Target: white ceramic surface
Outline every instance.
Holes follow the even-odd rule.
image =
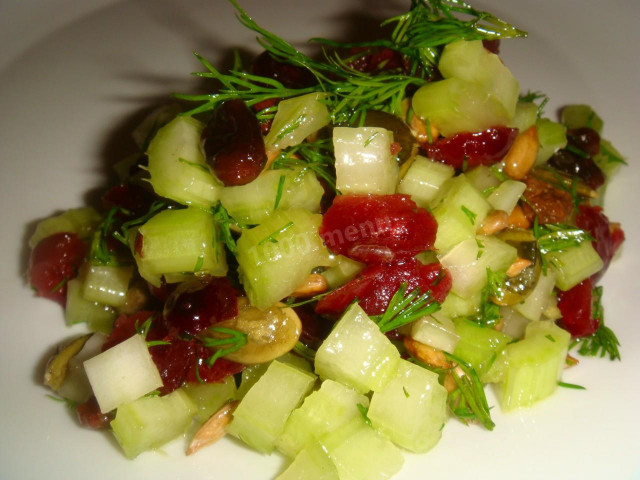
[[[1,479],[211,479],[272,479],[284,464],[279,456],[261,456],[228,439],[189,458],[183,457],[179,441],[159,453],[144,454],[135,461],[126,461],[109,435],[78,428],[63,406],[46,398],[40,382],[44,360],[59,340],[80,332],[82,328],[65,329],[61,310],[51,302],[34,298],[25,281],[26,241],[36,221],[63,209],[81,206],[103,186],[107,165],[128,151],[127,134],[145,109],[174,92],[192,90],[197,82],[187,75],[199,67],[190,52],[195,49],[218,64],[233,45],[257,52],[252,35],[238,24],[228,3],[222,0],[132,0],[127,2],[64,0],[5,1],[0,4],[0,228],[2,268],[0,275],[0,470]],[[477,6],[490,9],[531,33],[529,39],[503,42],[503,58],[521,82],[522,88],[543,91],[551,97],[547,113],[566,103],[591,103],[605,120],[605,135],[626,155],[630,163],[614,181],[608,193],[607,212],[614,221],[621,221],[627,234],[622,257],[612,265],[604,282],[607,322],[622,340],[622,363],[590,358],[565,374],[565,381],[586,386],[586,391],[560,389],[554,397],[529,410],[507,415],[494,408],[495,432],[448,422],[441,441],[429,455],[408,455],[399,479],[435,478],[614,479],[640,478],[640,412],[638,299],[639,245],[636,207],[640,204],[638,153],[640,149],[638,126],[640,72],[638,59],[640,4],[635,0],[600,1],[594,0],[481,0]],[[244,0],[243,5],[263,25],[295,43],[318,34],[346,39],[344,28],[386,9],[403,9],[408,2],[373,0]]]

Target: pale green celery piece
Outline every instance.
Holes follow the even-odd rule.
[[[133,335],[132,337],[85,361],[84,367],[93,391],[102,413],[106,413],[121,405],[132,401],[162,386],[163,382],[150,354],[145,339],[140,335]]]
[[[146,148],[158,129],[167,124],[183,111],[179,103],[173,103],[156,108],[148,114],[136,128],[132,131],[132,137],[138,148],[142,151]]]
[[[43,239],[54,234],[65,232],[77,234],[81,239],[86,239],[90,238],[94,230],[102,220],[101,216],[96,210],[91,207],[83,207],[85,208],[70,209],[59,215],[42,220],[37,225],[34,233],[29,239],[29,245],[32,249]]]
[[[380,330],[377,324],[370,319],[356,302],[346,311],[317,351],[315,359],[315,371],[323,379],[331,379],[347,385],[362,393],[381,390],[395,374],[400,356],[397,349]]]
[[[427,265],[439,261],[437,257],[437,253],[436,252],[432,250],[427,250],[429,251],[423,251],[416,255],[416,259],[424,265]]]
[[[196,411],[196,406],[189,397],[182,389],[178,389],[165,396],[155,396],[143,397],[119,407],[115,418],[111,423],[112,431],[127,457],[131,459],[148,450],[160,447],[169,441],[186,432]]]
[[[509,179],[503,182],[488,196],[487,200],[495,210],[502,210],[510,215],[526,188],[525,183]]]
[[[550,297],[555,297],[554,290],[556,279],[556,274],[552,269],[548,269],[546,275],[541,274],[536,285],[522,302],[515,304],[512,308],[529,320],[534,321],[540,320],[541,316],[547,305]]]
[[[331,460],[326,453],[317,442],[312,442],[303,449],[295,458],[285,471],[280,474],[275,480],[340,480],[336,468]]]
[[[450,179],[454,174],[454,168],[448,165],[439,162],[435,162],[421,156],[417,156],[400,182],[397,191],[399,193],[411,195],[412,200],[422,207],[427,208],[432,200],[437,196],[440,189],[446,180]]]
[[[316,92],[280,101],[269,132],[265,138],[265,144],[267,148],[282,149],[297,145],[302,142],[305,138],[326,126],[330,123],[330,115],[324,100],[328,94],[321,92]]]
[[[369,404],[369,399],[349,387],[335,381],[328,379],[322,382],[320,389],[310,394],[299,408],[294,411],[288,419],[283,433],[276,442],[276,448],[285,455],[292,458],[305,448],[315,443],[322,436],[335,430],[354,418],[359,418],[361,415],[358,404],[366,408]]]
[[[116,267],[106,266],[98,266],[90,265],[85,275],[83,287],[83,296],[85,300],[100,303],[114,307],[120,307],[124,305],[126,301],[126,295],[134,270],[134,266],[120,266]]]
[[[480,292],[470,296],[463,298],[450,291],[443,303],[442,302],[440,313],[449,316],[450,318],[454,318],[462,316],[470,316],[475,314],[479,309],[481,302],[481,297]]]
[[[576,104],[577,105],[568,105],[563,108],[561,112],[561,122],[569,129],[573,129],[583,127],[587,127],[591,128],[600,134],[602,133],[603,122],[599,115],[589,106]]]
[[[232,421],[227,428],[227,432],[240,439],[253,448],[264,453],[270,453],[274,448],[276,440],[284,430],[286,422],[292,411],[298,407],[314,385],[316,377],[312,373],[301,370],[293,366],[277,361],[273,361],[265,372],[246,394],[236,409]]]
[[[266,371],[271,362],[247,366],[241,373],[241,380],[236,395],[236,399],[242,399],[250,389]],[[309,362],[303,358],[290,352],[289,352],[275,360],[288,364],[305,371],[312,372],[312,368]]]
[[[84,287],[83,283],[78,277],[67,282],[67,292],[65,312],[65,320],[67,325],[86,322],[91,330],[108,334],[112,331],[114,321],[117,316],[117,312],[113,307],[93,301],[86,300],[82,294]]]
[[[440,254],[448,252],[460,244],[472,240],[475,235],[476,229],[468,216],[463,211],[460,207],[445,202],[438,206],[433,212],[434,217],[438,225],[434,246]]]
[[[194,403],[197,409],[196,414],[199,423],[204,423],[227,402],[235,399],[237,390],[234,377],[229,375],[223,382],[197,383],[186,383],[182,388],[189,397]]]
[[[157,194],[186,205],[193,205],[207,208],[214,205],[218,202],[221,183],[214,177],[206,163],[200,147],[200,138],[204,125],[193,117],[183,116],[178,116],[159,130],[151,142],[147,151],[148,159],[148,171],[151,177],[150,182]]]
[[[245,229],[237,242],[238,250],[237,257],[240,269],[241,279],[252,305],[260,309],[265,309],[289,295],[302,284],[314,268],[330,264],[328,251],[318,231],[323,216],[300,209],[282,210],[277,209],[263,224],[251,229]]]
[[[566,147],[567,143],[567,139],[566,135],[567,127],[560,123],[554,122],[546,118],[541,118],[536,122],[537,128],[539,147],[538,154],[536,160],[536,165],[541,165],[547,162],[552,155],[559,149]]]
[[[325,278],[330,289],[335,289],[345,284],[356,276],[361,271],[364,269],[365,265],[342,255],[337,255],[336,260],[334,265],[325,270],[321,273]]]
[[[502,306],[504,307],[500,307],[500,314],[503,320],[502,332],[516,339],[522,339],[524,336],[526,327],[530,321],[530,320],[518,312],[515,308]]]
[[[476,83],[467,81],[457,78],[449,78],[443,80],[430,82],[419,88],[412,98],[412,106],[415,113],[420,117],[428,120],[439,129],[440,133],[447,137],[460,132],[485,130],[496,125],[505,125],[511,120],[511,116],[503,104],[484,87]]]
[[[280,209],[301,208],[317,214],[320,209],[320,203],[324,190],[312,171],[299,168],[294,169],[268,170],[264,172],[251,182],[242,186],[226,187],[222,188],[220,198],[222,204],[230,216],[243,224],[252,225],[260,224],[270,216],[276,208]]]
[[[501,103],[506,111],[510,121],[515,114],[520,90],[518,82],[513,75],[498,56],[486,50],[483,46],[481,40],[467,41],[462,40],[447,44],[444,49],[439,60],[438,67],[444,78],[456,78],[479,84]]]
[[[130,244],[141,276],[154,285],[162,275],[177,274],[181,280],[183,273],[193,273],[223,276],[227,271],[227,266],[223,243],[219,239],[218,228],[215,224],[213,215],[206,211],[192,206],[186,209],[161,211],[138,229],[138,233],[142,236],[142,256],[139,255],[135,247],[135,231],[130,236]]]
[[[521,132],[523,132],[535,124],[536,124],[538,107],[534,102],[524,102],[520,101],[517,102],[514,117],[508,126],[512,128],[516,128]]]
[[[428,451],[441,439],[442,427],[447,417],[446,407],[447,391],[438,381],[438,374],[404,360],[400,360],[396,376],[380,391],[373,394],[370,407],[367,414],[374,428],[382,433],[397,445],[413,452],[423,453]]]
[[[600,152],[592,158],[605,175],[606,182],[602,186],[597,189],[598,197],[592,201],[593,205],[603,206],[606,192],[610,181],[613,176],[616,175],[620,167],[624,165],[625,159],[611,143],[605,139],[601,138],[600,143]]]
[[[500,181],[491,168],[483,165],[480,165],[465,172],[466,177],[477,190],[483,193],[486,197],[491,190],[501,184]]]
[[[333,131],[333,139],[336,175],[336,188],[343,194],[391,194],[395,193],[398,180],[399,168],[395,157],[391,155],[391,145],[393,141],[393,133],[383,128],[375,127],[335,127]]]
[[[458,342],[454,351],[454,355],[471,364],[480,377],[489,370],[495,357],[513,338],[491,327],[484,327],[464,318],[459,318],[455,320],[456,331],[461,338]]]
[[[550,396],[555,390],[565,365],[566,356],[570,339],[570,334],[550,321],[531,322],[527,327],[524,340],[505,346],[505,364],[503,376],[499,388],[499,398],[502,409],[508,411],[521,407],[527,407]]]
[[[365,423],[363,418],[354,418],[343,426],[324,436],[320,440],[320,444],[336,467],[340,480],[377,480],[388,479],[401,470],[404,461],[401,451],[386,438]]]
[[[435,314],[423,317],[413,322],[411,329],[411,337],[417,341],[437,349],[452,353],[459,339],[459,335],[457,334],[452,319],[440,312],[436,312]]]
[[[584,280],[602,269],[603,263],[601,258],[593,247],[591,242],[587,241],[581,243],[577,246],[568,248],[562,251],[549,253],[545,255],[545,259],[548,264],[552,266],[556,273],[556,286],[560,289],[565,291],[570,289]]]

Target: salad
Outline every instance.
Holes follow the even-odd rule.
[[[105,192],[103,210],[75,209],[41,223],[33,236],[29,278],[38,294],[64,303],[67,323],[86,322],[93,333],[62,347],[46,368],[45,383],[75,406],[82,424],[96,428],[110,428],[129,458],[189,431],[190,454],[227,432],[261,452],[282,451],[292,462],[279,478],[374,478],[392,476],[402,464],[401,448],[422,453],[434,447],[451,417],[491,430],[494,426],[483,390],[487,384],[496,384],[504,411],[528,406],[547,397],[557,388],[563,365],[577,361],[567,350],[577,340],[576,352],[620,358],[614,333],[604,324],[597,282],[625,237],[619,225],[611,223],[599,207],[607,181],[624,160],[601,135],[602,121],[587,105],[565,107],[559,123],[543,117],[544,96],[520,92],[517,82],[495,54],[498,39],[525,35],[514,27],[462,3],[414,2],[409,12],[386,22],[394,28],[388,39],[362,44],[341,44],[319,39],[328,53],[322,62],[303,55],[277,36],[262,29],[237,5],[240,21],[259,34],[268,53],[223,74],[203,59],[204,75],[220,83],[216,94],[177,96],[198,103],[185,114],[180,106],[161,109],[134,132],[142,152],[118,164],[122,183]],[[374,462],[356,454],[370,449],[380,453]],[[460,10],[476,20],[458,20]]]

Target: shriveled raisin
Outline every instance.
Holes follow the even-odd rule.
[[[272,56],[266,51],[256,57],[251,66],[251,71],[253,74],[274,79],[280,82],[287,88],[297,89],[312,86],[318,83],[315,76],[307,69],[280,61]]]
[[[600,152],[600,135],[593,129],[586,127],[582,127],[580,128],[572,129],[567,132],[567,139],[569,144],[592,157],[596,155]]]
[[[552,184],[529,175],[523,180],[527,186],[523,195],[527,201],[522,206],[525,215],[530,222],[537,215],[539,224],[554,223],[561,223],[567,220],[573,208],[573,201],[571,195],[567,192],[557,188]]]
[[[602,171],[591,157],[582,157],[563,149],[555,152],[548,161],[548,165],[559,171],[567,174],[571,176],[575,176],[590,188],[595,190],[605,183],[605,178]]]

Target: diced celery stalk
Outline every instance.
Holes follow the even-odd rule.
[[[389,382],[384,389],[373,394],[367,415],[375,429],[382,433],[397,445],[413,452],[422,453],[428,451],[440,440],[443,426],[447,415],[446,410],[447,390],[438,382],[438,374],[402,359],[399,364],[396,377]]]
[[[65,319],[67,325],[86,322],[91,330],[106,333],[110,333],[112,329],[117,313],[111,306],[92,301],[86,300],[83,296],[84,285],[80,279],[76,278],[67,282],[67,292],[65,312]]]
[[[381,434],[377,432],[366,424],[362,418],[354,418],[346,424],[321,438],[320,443],[323,449],[328,455],[337,469],[340,480],[380,480],[390,478],[400,470],[404,461],[400,450]]]
[[[89,381],[102,413],[106,413],[121,405],[132,401],[162,386],[163,382],[150,354],[145,339],[140,335],[133,335],[132,337],[85,361],[84,366]]]
[[[483,165],[480,165],[465,172],[465,175],[474,187],[485,195],[486,195],[485,191],[497,187],[501,183],[491,168]]]
[[[299,144],[308,136],[326,126],[330,123],[330,115],[324,100],[327,94],[320,92],[316,92],[284,100],[278,103],[278,108],[269,132],[265,138],[265,144],[268,148],[281,149]]]
[[[333,131],[333,141],[335,158],[336,180],[336,187],[342,194],[391,194],[395,193],[399,172],[399,168],[395,158],[391,153],[391,144],[393,140],[393,133],[383,128],[375,127],[336,127]]]
[[[510,215],[526,188],[526,184],[525,183],[513,180],[506,180],[499,185],[489,196],[487,200],[493,207],[496,210],[502,210]]]
[[[206,163],[200,148],[200,140],[203,124],[194,118],[186,116],[178,116],[159,130],[151,142],[147,151],[148,159],[148,170],[151,177],[150,182],[157,194],[186,205],[194,205],[208,207],[216,204],[219,197],[220,183],[215,179]]]
[[[223,382],[197,383],[186,383],[183,389],[196,406],[196,415],[200,423],[205,422],[228,401],[235,399],[237,389],[234,377],[229,375]]]
[[[83,296],[86,300],[100,303],[114,307],[118,307],[123,306],[126,300],[126,294],[135,268],[131,266],[121,266],[117,267],[105,266],[97,266],[91,265],[88,269],[84,280],[83,291]]]
[[[285,471],[278,476],[275,480],[299,480],[303,479],[316,480],[339,480],[340,478],[332,461],[317,442],[313,442],[302,450],[295,458]]]
[[[323,379],[331,379],[349,385],[361,393],[381,390],[395,374],[400,356],[397,349],[381,331],[376,323],[371,320],[358,304],[353,304],[343,315],[334,328],[318,349],[315,358],[315,371]]]
[[[287,419],[293,410],[298,407],[313,386],[316,378],[313,374],[274,360],[266,371],[247,393],[241,401],[234,413],[232,421],[227,428],[227,432],[239,438],[254,449],[264,453],[270,453],[274,448],[276,439],[283,433]]]
[[[455,173],[453,167],[439,162],[435,162],[421,156],[417,156],[402,179],[397,190],[400,193],[411,195],[412,199],[421,207],[428,207],[430,203],[437,195],[444,182],[452,177]]]
[[[519,95],[520,88],[516,79],[498,56],[486,50],[479,39],[472,41],[458,41],[447,44],[442,53],[438,64],[438,68],[444,78],[456,78],[479,84],[488,91],[489,95],[499,100],[510,119],[514,116]]]
[[[288,419],[283,433],[276,442],[277,449],[287,456],[293,458],[304,448],[313,443],[322,436],[340,427],[353,418],[358,418],[361,414],[357,406],[359,404],[365,407],[369,407],[369,398],[342,384],[328,379],[323,382],[320,389],[308,396],[300,407],[294,411]]]
[[[452,276],[452,292],[464,298],[478,294],[487,283],[487,267],[494,271],[506,270],[517,258],[517,249],[503,241],[491,236],[480,236],[465,240],[454,247],[445,254],[440,256],[440,261]]]
[[[418,89],[412,98],[412,106],[415,113],[423,119],[428,119],[445,136],[450,136],[460,132],[470,131],[472,132],[484,130],[496,125],[506,125],[511,119],[510,115],[500,101],[489,93],[487,89],[476,83],[456,78],[447,79],[428,83]]]
[[[250,389],[267,370],[271,362],[270,362],[247,366],[243,371],[242,370],[240,383],[236,395],[236,399],[242,399]],[[288,364],[305,371],[312,372],[312,367],[308,360],[301,357],[290,352],[289,352],[275,360]]]
[[[506,411],[529,406],[551,395],[555,390],[565,364],[566,356],[571,334],[553,324],[553,322],[530,322],[527,327],[524,340],[506,346],[505,351],[506,366],[500,387],[499,398],[502,409]]]
[[[99,333],[91,335],[85,343],[81,350],[74,356],[69,361],[65,378],[61,388],[57,390],[57,394],[64,398],[71,400],[78,403],[85,403],[93,394],[89,381],[83,365],[83,362],[99,354],[106,339],[105,335]]]
[[[536,123],[538,106],[532,102],[525,102],[519,101],[516,105],[515,113],[513,118],[508,127],[517,128],[521,132],[523,132]]]
[[[77,234],[82,239],[89,238],[95,228],[101,221],[101,216],[96,210],[90,207],[71,209],[59,215],[42,220],[37,225],[34,233],[29,239],[29,246],[32,248],[43,239],[54,234],[64,232]]]
[[[608,140],[600,138],[600,144],[601,148],[599,153],[593,157],[594,160],[598,166],[603,172],[607,179],[607,183],[611,176],[615,174],[623,163],[624,157]]]
[[[491,327],[483,327],[476,323],[464,318],[455,319],[456,330],[460,337],[455,349],[454,354],[472,365],[480,377],[492,366],[491,365],[502,348],[513,339],[509,336]]]
[[[447,181],[441,189],[441,193],[432,203],[434,217],[438,223],[438,229],[435,242],[435,246],[440,252],[444,252],[462,241],[473,237],[487,215],[491,210],[491,206],[483,196],[469,181],[464,174],[462,174]]]
[[[556,279],[556,274],[552,269],[548,269],[546,275],[541,274],[536,285],[522,302],[516,304],[512,307],[520,314],[531,321],[535,321],[539,320],[548,303],[549,296],[554,296],[554,290]]]
[[[185,433],[191,422],[197,407],[182,389],[178,389],[165,396],[153,396],[140,398],[132,402],[120,406],[117,410],[115,419],[111,423],[112,430],[118,442],[129,459],[134,458],[144,451],[160,447],[169,441]]]
[[[330,289],[334,289],[345,284],[356,276],[366,265],[339,254],[336,258],[335,264],[321,273],[325,277]]]
[[[238,241],[238,253],[237,258],[240,269],[241,279],[252,305],[260,309],[265,309],[287,296],[300,286],[314,268],[328,263],[328,252],[317,232],[323,217],[301,209],[281,210],[277,209],[267,220],[257,227],[244,231]]]
[[[583,127],[588,127],[593,129],[600,134],[602,133],[603,122],[599,115],[588,105],[568,105],[563,108],[561,112],[561,122],[569,129],[573,129]]]
[[[419,342],[430,346],[437,349],[452,353],[459,339],[459,335],[457,334],[452,320],[440,312],[438,312],[432,315],[423,317],[417,320],[412,324],[411,333],[411,337]]]
[[[190,207],[186,209],[174,210],[164,210],[153,217],[138,230],[142,237],[142,256],[133,248],[135,257],[141,276],[154,285],[160,275],[177,274],[188,272],[218,276],[226,275],[227,267],[223,244],[219,241],[217,228],[212,215],[208,212],[195,207]]]
[[[591,242],[585,241],[574,247],[569,248],[563,251],[550,253],[545,256],[547,263],[552,266],[556,273],[556,286],[560,289],[565,291],[570,289],[584,280],[602,269],[603,265],[602,259],[592,246]]]
[[[521,314],[513,307],[500,307],[500,314],[503,320],[502,332],[516,339],[520,339],[524,337],[525,330],[530,320]]]
[[[323,188],[312,171],[298,168],[285,170],[267,170],[250,183],[240,186],[222,188],[220,198],[222,204],[232,217],[242,223],[252,225],[261,223],[274,212],[277,198],[278,200],[278,209],[302,208],[315,213],[320,211],[320,201],[324,192]],[[281,177],[284,177],[282,186],[279,199],[278,194]]]
[[[564,125],[552,121],[546,118],[541,118],[536,122],[538,135],[539,147],[538,154],[536,160],[536,165],[540,165],[546,163],[553,154],[559,149],[566,147],[567,143],[566,133],[567,129]]]
[[[136,128],[132,131],[132,136],[138,148],[142,151],[146,150],[149,143],[159,128],[165,125],[176,117],[182,110],[180,105],[174,102],[173,104],[165,105],[159,107],[150,112]]]
[[[463,298],[450,291],[443,303],[442,302],[440,313],[451,318],[455,318],[461,316],[466,316],[473,315],[479,308],[481,301],[481,297],[480,292],[470,296]]]

